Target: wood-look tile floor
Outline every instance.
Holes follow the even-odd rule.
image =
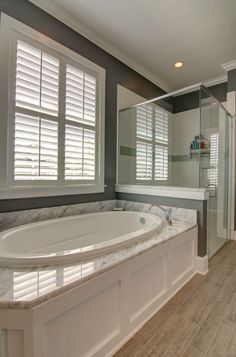
[[[120,349],[113,357],[176,357],[180,356],[185,357],[220,357],[224,356],[231,357],[236,357],[236,242],[230,241],[210,260],[209,273],[205,276],[197,275],[187,284],[150,320],[145,324],[143,328]]]

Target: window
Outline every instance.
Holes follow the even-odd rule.
[[[140,181],[164,181],[168,180],[168,112],[161,108],[155,105],[143,105],[136,108],[136,179]]]
[[[4,85],[4,90],[9,93],[5,129],[2,133],[2,143],[6,135],[5,146],[5,170],[2,171],[0,196],[4,187],[17,192],[33,192],[32,188],[36,188],[38,195],[48,195],[47,186],[50,194],[81,193],[100,192],[104,191],[104,95],[105,70],[66,48],[20,23],[4,15],[1,27],[1,47],[4,53],[10,53],[10,58],[4,59],[9,75],[8,86]],[[0,64],[3,72],[4,61]]]

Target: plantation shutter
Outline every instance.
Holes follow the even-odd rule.
[[[158,108],[155,108],[155,141],[156,141],[160,143],[168,143],[168,113]]]
[[[147,139],[148,140],[152,140],[152,121],[153,123],[152,115],[153,115],[152,111],[152,107],[147,105],[145,107],[144,105],[137,108],[136,119],[136,136],[139,138]]]
[[[168,113],[159,107],[155,107],[154,111],[155,129],[155,180],[162,181],[168,180]]]
[[[58,105],[59,83],[59,60],[43,52],[39,49],[28,45],[23,42],[18,40],[17,43],[16,68],[16,106],[39,111],[56,116],[58,115]]]
[[[42,49],[40,44],[35,41],[35,46],[17,39],[16,46],[14,89],[14,103],[15,101],[13,144],[14,157],[13,161],[13,180],[18,182],[39,181],[59,181],[65,183],[71,181],[96,181],[96,157],[99,153],[96,150],[97,120],[97,78],[82,66],[75,67],[69,64],[70,60],[59,58],[59,54]]]
[[[155,105],[143,105],[136,108],[136,180],[156,180],[163,181],[168,179],[168,113]]]
[[[151,180],[152,178],[152,145],[151,143],[141,142],[137,141],[136,146],[136,178],[139,180]]]
[[[218,185],[218,171],[219,151],[219,133],[214,133],[210,135],[210,168],[208,171],[208,177],[210,188],[211,186],[214,190],[216,185],[217,187]]]
[[[69,65],[66,66],[66,108],[65,112],[66,117],[65,140],[65,180],[95,180],[96,164],[96,82],[96,78],[91,75]]]
[[[136,180],[152,180],[152,156],[153,158],[152,151],[152,127],[153,123],[152,114],[152,106],[145,105],[137,107],[136,114],[136,138],[137,136],[136,145]]]
[[[155,145],[155,180],[167,180],[168,178],[168,148],[163,146]]]
[[[19,40],[17,41],[16,60],[15,102],[14,148],[14,180],[57,180],[58,176],[58,107],[59,85],[59,60],[56,58]],[[43,116],[47,115],[47,119]]]

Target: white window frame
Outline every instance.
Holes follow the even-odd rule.
[[[2,12],[0,27],[0,90],[1,94],[0,99],[0,193],[0,199],[63,195],[79,194],[104,192],[104,161],[105,157],[104,152],[105,142],[105,69],[99,66],[53,40],[3,13]],[[13,121],[14,112],[12,109],[14,106],[12,93],[14,93],[14,71],[12,71],[14,60],[14,46],[16,39],[21,40],[35,47],[35,43],[40,43],[40,49],[52,55],[58,54],[60,61],[86,71],[86,72],[95,76],[97,80],[97,94],[96,133],[96,178],[94,182],[84,181],[50,181],[18,182],[13,180],[12,160],[13,156],[13,141],[14,119]],[[58,118],[58,125],[61,125],[62,118]]]

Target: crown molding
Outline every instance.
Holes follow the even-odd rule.
[[[225,74],[220,76],[204,81],[203,80],[203,84],[207,87],[209,87],[219,84],[226,82],[227,82],[227,75]]]
[[[135,61],[130,58],[121,51],[107,42],[102,39],[96,32],[90,29],[79,21],[76,17],[73,16],[57,4],[50,0],[28,0],[32,3],[54,17],[92,42],[122,62],[153,83],[168,93],[171,89],[164,81],[159,78],[154,74],[148,71],[140,65]]]
[[[236,69],[236,60],[235,60],[228,62],[221,65],[221,66],[224,70],[228,72],[229,71],[235,69]]]

